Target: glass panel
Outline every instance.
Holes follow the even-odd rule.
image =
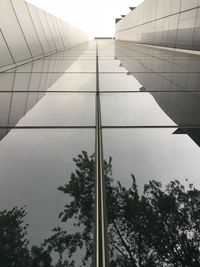
[[[132,130],[122,129],[116,130],[104,130],[103,137],[105,164],[104,162],[106,184],[108,220],[108,240],[110,248],[110,266],[150,266],[175,266],[189,265],[193,262],[199,262],[199,230],[198,215],[200,211],[199,205],[200,191],[200,184],[199,179],[200,167],[199,163],[200,157],[200,129],[136,129]]]
[[[158,73],[130,73],[126,74],[120,73],[108,73],[100,74],[99,78],[100,80],[100,91],[140,91],[142,92],[147,91],[159,91],[163,92],[166,91],[200,91],[200,73],[191,73],[193,72],[185,73],[162,73],[156,72]]]
[[[166,51],[158,49],[145,47],[139,45],[129,44],[129,46],[125,43],[116,42],[115,51],[115,58],[117,59],[117,63],[120,59],[121,64],[119,63],[122,69],[126,69],[129,72],[186,72],[184,73],[193,72],[200,72],[200,64],[199,55],[196,55],[171,51]],[[172,35],[175,34],[172,28]]]
[[[73,62],[67,70],[67,72],[96,72],[96,60],[81,60],[77,59],[74,63]],[[64,62],[66,61],[64,60],[63,60]]]
[[[191,49],[192,47],[192,45],[194,33],[195,24],[197,15],[197,9],[195,9],[190,11],[184,12],[180,14],[178,31],[177,38],[177,42],[182,48]]]
[[[51,54],[53,55],[48,56],[48,58],[55,59],[76,59],[78,56],[78,59],[84,60],[85,59],[89,60],[92,59],[96,59],[96,43],[91,41],[91,42],[86,43],[79,45],[75,47],[72,47],[66,50],[60,52],[56,54]]]
[[[50,91],[95,91],[96,89],[96,74],[78,73],[67,73],[63,75],[62,75],[52,86],[47,89]]]
[[[38,72],[37,67],[37,65],[40,66],[43,64],[43,67],[42,72],[49,72],[53,73],[62,72],[95,72],[96,70],[96,60],[80,60],[70,59],[64,60],[62,59],[58,60],[47,58],[40,60],[30,64],[34,64],[35,68],[31,71],[34,72]],[[19,72],[27,72],[24,66],[20,66],[22,67],[18,67],[17,70]]]
[[[134,73],[133,75],[128,75],[125,73],[105,73],[101,74],[100,72],[99,78],[100,86],[100,90],[103,91],[139,91],[142,86],[137,79],[137,78],[134,77]]]
[[[200,8],[197,9],[197,14],[195,28],[194,33],[192,46],[192,50],[200,50]],[[199,4],[200,6],[200,1]]]
[[[184,93],[180,92],[176,93],[170,92],[152,92],[150,93],[130,93],[124,94],[120,93],[110,94],[101,94],[102,116],[102,124],[105,126],[118,126],[161,126],[165,125],[170,126],[178,125],[191,126],[195,126],[200,125],[200,119],[199,115],[200,111],[200,93]]]
[[[94,124],[95,97],[93,94],[61,93],[32,93],[25,92],[21,93],[0,93],[0,126],[6,127],[7,126],[75,126],[93,126]]]
[[[125,72],[126,74],[127,70],[120,64],[122,63],[118,60],[111,60],[107,59],[109,60],[101,60],[97,61],[99,62],[99,72]]]
[[[5,73],[0,76],[0,91],[58,91],[94,91],[96,87],[96,74],[78,73],[70,73],[66,74],[60,73],[36,73],[32,72],[22,73],[19,72],[15,73]]]
[[[51,258],[56,266],[65,266],[90,266],[92,258],[93,241],[94,201],[94,130],[24,130],[16,129],[10,131],[8,135],[0,142],[0,218],[1,240],[5,245],[1,251],[4,262],[9,263],[24,267],[29,266],[36,262],[40,266],[51,266]],[[30,241],[29,245],[22,241]],[[75,265],[69,264],[74,260]],[[88,198],[84,198],[87,193]]]

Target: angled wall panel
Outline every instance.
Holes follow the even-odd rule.
[[[188,9],[196,8],[198,5],[199,0],[182,0],[181,3],[181,11],[190,10]]]
[[[79,29],[60,19],[22,0],[1,0],[0,3],[0,72],[3,72],[14,67],[30,62],[38,58],[67,49],[75,45],[88,41],[88,36]]]
[[[13,86],[13,91],[28,91],[29,86],[31,77],[32,65],[30,64],[26,64],[28,65],[24,65],[24,73],[21,73],[16,70],[15,80]]]
[[[73,46],[71,44],[71,40],[70,29],[70,25],[71,24],[67,23],[65,25],[67,36],[68,41],[69,45],[69,47]]]
[[[55,29],[57,33],[58,39],[62,50],[63,48],[64,50],[64,42],[61,36],[61,31],[60,33],[59,27],[57,21],[57,19],[54,15],[53,17],[53,22]]]
[[[71,31],[71,24],[69,23],[67,24],[68,38],[70,47],[74,46],[73,45],[73,39]]]
[[[43,51],[38,37],[29,13],[27,6],[23,0],[11,0],[12,4],[19,22],[31,52],[31,55],[34,57],[39,56],[43,54]]]
[[[197,9],[193,9],[186,12],[184,12],[180,14],[178,30],[177,40],[177,44],[181,44],[181,46],[182,48],[191,49],[192,47],[193,38],[195,25],[196,21]]]
[[[13,64],[14,62],[7,46],[1,31],[0,32],[0,67],[2,67]]]
[[[197,13],[197,18],[195,26],[194,36],[193,40],[192,49],[200,50],[200,8],[198,8]]]
[[[62,20],[60,21],[63,34],[64,37],[66,41],[66,48],[69,48],[70,46],[68,36],[67,28],[67,24],[63,21]]]
[[[44,11],[40,9],[37,9],[38,14],[42,27],[44,31],[45,36],[47,40],[48,44],[50,48],[50,52],[54,52],[56,51],[56,47],[54,42],[53,37],[50,30],[49,26],[46,19]]]
[[[0,12],[0,27],[8,45],[15,61],[18,62],[26,60],[31,58],[31,54],[27,45],[25,38],[18,22],[18,20],[11,4],[10,0],[1,0],[0,5],[1,5]]]
[[[7,126],[9,121],[9,117],[10,109],[12,98],[12,94],[5,93],[1,93],[0,104],[0,119],[1,125],[3,125]]]
[[[76,45],[75,34],[73,30],[74,30],[73,25],[69,24],[69,34],[71,41],[71,46],[75,46]]]
[[[58,40],[58,35],[55,28],[53,21],[53,18],[49,13],[45,12],[45,16],[46,16],[47,23],[49,26],[53,40],[55,44],[56,48],[57,51],[61,50],[61,46]]]
[[[44,30],[41,24],[41,23],[37,10],[37,8],[32,5],[28,3],[27,4],[28,8],[30,12],[32,19],[33,22],[35,26],[35,28],[39,37],[40,41],[41,42],[44,53],[47,54],[51,52],[49,45],[47,41],[46,36],[44,32]]]
[[[62,41],[63,39],[64,47],[67,48],[68,46],[68,44],[63,32],[62,27],[61,20],[58,18],[56,18],[58,27],[59,29],[59,31],[61,35]]]
[[[14,84],[15,80],[15,73],[3,73],[1,74],[0,75],[0,82],[1,86],[0,87],[0,91],[12,91],[13,89]]]

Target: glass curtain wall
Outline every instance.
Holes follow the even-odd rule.
[[[158,49],[112,40],[95,40],[44,58],[0,74],[0,241],[0,266],[41,267],[117,266],[121,267],[130,266],[136,267],[147,266],[198,266],[200,259],[199,247],[200,189],[199,179],[200,139],[200,61],[198,55]]]

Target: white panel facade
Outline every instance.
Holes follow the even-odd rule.
[[[50,50],[50,52],[55,52],[56,50],[55,41],[54,43],[53,37],[51,33],[50,28],[47,22],[46,17],[43,10],[39,9],[37,9],[38,14],[42,27],[44,31],[45,36],[47,40]]]
[[[8,48],[1,32],[0,30],[0,67],[2,67],[13,64],[14,62],[12,58]]]
[[[43,51],[38,37],[29,13],[27,6],[23,0],[11,0],[14,9],[21,27],[23,31],[25,37],[31,52],[31,55],[34,57],[39,56],[43,54]]]
[[[23,61],[31,58],[31,55],[25,39],[19,24],[17,18],[10,1],[6,0],[1,0],[0,5],[1,5],[0,12],[0,27],[2,31],[14,59],[17,62]]]
[[[88,41],[88,36],[80,30],[75,27],[36,7],[22,0],[1,0],[0,3],[0,72],[1,72],[14,67],[19,66],[34,59],[69,48],[80,43]]]
[[[53,18],[53,22],[55,29],[57,33],[58,39],[62,50],[65,46],[64,45],[64,42],[61,36],[61,34],[57,21],[57,19],[54,15]]]
[[[46,37],[45,33],[41,24],[41,23],[37,10],[38,9],[30,4],[27,4],[28,7],[34,24],[38,35],[43,49],[45,54],[50,53],[51,51],[48,43]]]
[[[50,29],[51,33],[52,36],[55,44],[56,48],[58,51],[62,49],[61,45],[60,44],[58,39],[58,35],[55,28],[53,21],[53,18],[49,13],[45,12],[46,19]]]
[[[182,0],[181,3],[181,11],[184,11],[192,8],[196,8],[198,6],[199,0]]]
[[[65,35],[62,28],[62,23],[60,19],[58,18],[56,18],[58,27],[61,34],[62,39],[64,44],[64,47],[67,48],[68,47],[68,43],[65,37]]]
[[[63,31],[64,37],[65,39],[67,44],[66,48],[70,47],[69,39],[68,38],[67,23],[63,21],[61,21],[62,33]],[[81,32],[80,35],[81,37]]]

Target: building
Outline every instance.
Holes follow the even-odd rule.
[[[17,266],[24,267],[66,267],[93,266],[98,267],[117,266],[121,267],[160,266],[200,266],[199,244],[200,188],[199,175],[200,141],[200,91],[199,12],[199,1],[172,0],[174,1],[148,0],[117,21],[115,39],[96,39],[89,42],[86,34],[73,26],[21,0],[1,0],[0,8],[0,178],[0,266],[5,267]],[[27,228],[21,228],[25,223],[29,224]]]

